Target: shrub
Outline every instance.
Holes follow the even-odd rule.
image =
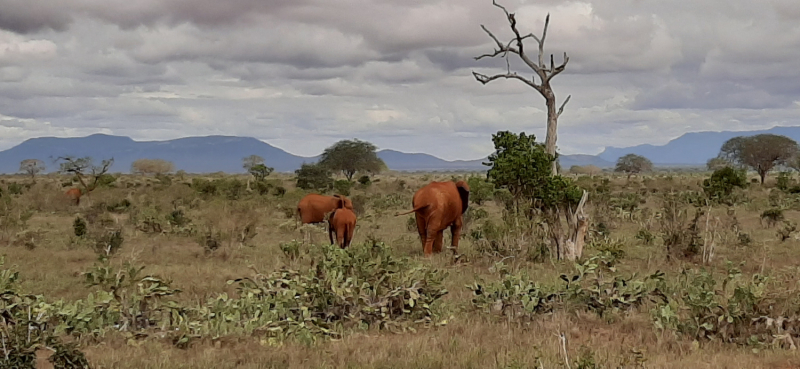
[[[255,181],[253,184],[254,188],[255,186],[255,191],[260,195],[268,195],[273,188],[273,184],[265,181]]]
[[[494,192],[494,185],[490,182],[483,178],[472,176],[468,178],[467,182],[470,189],[470,199],[474,204],[478,205],[482,205],[486,201],[492,199]]]
[[[359,177],[357,181],[362,185],[364,186],[368,186],[372,183],[370,178],[368,175],[364,175],[360,177]]]
[[[268,274],[261,274],[229,281],[237,286],[238,298],[211,302],[205,316],[198,318],[212,327],[240,326],[247,331],[257,330],[278,339],[294,336],[317,336],[340,337],[346,327],[373,327],[401,332],[417,324],[430,324],[435,322],[434,306],[448,291],[442,287],[443,272],[412,263],[409,259],[392,256],[389,247],[380,243],[353,245],[346,249],[331,245],[320,246],[312,256],[312,267],[301,271],[284,269]],[[236,308],[238,318],[231,320],[225,318],[230,308]]]
[[[14,182],[9,182],[7,186],[7,187],[9,194],[16,195],[21,195],[23,191],[23,186],[18,183]]]
[[[335,193],[340,194],[346,196],[350,196],[350,193],[353,183],[347,180],[336,180],[333,186]]]
[[[702,186],[704,192],[708,198],[726,204],[732,205],[731,195],[733,192],[734,188],[747,188],[747,179],[745,170],[739,170],[729,167],[724,167],[713,172],[710,178],[704,180]]]
[[[781,190],[786,192],[789,188],[791,181],[791,173],[786,171],[781,171],[777,177],[776,183],[776,187]]]
[[[298,188],[309,190],[318,190],[323,191],[333,188],[334,182],[328,169],[322,166],[313,164],[304,164],[295,172],[297,176],[296,181]]]
[[[762,223],[765,219],[768,227],[772,227],[777,223],[784,220],[783,210],[779,208],[771,208],[763,211],[760,217]]]
[[[199,178],[193,178],[192,181],[191,187],[201,194],[210,195],[215,195],[217,192],[217,188],[215,184],[208,180]]]
[[[655,240],[655,235],[652,234],[648,229],[642,228],[636,233],[635,238],[643,242],[643,244],[648,245],[652,245],[654,240]]]
[[[75,236],[80,237],[82,237],[86,235],[87,231],[87,225],[85,221],[86,220],[84,220],[78,216],[75,217],[73,224],[73,229]]]

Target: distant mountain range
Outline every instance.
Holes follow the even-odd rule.
[[[242,158],[251,155],[258,155],[264,158],[267,164],[280,172],[292,172],[300,167],[302,163],[318,162],[319,156],[309,157],[296,156],[252,137],[218,136],[189,137],[163,141],[135,141],[129,137],[95,134],[90,136],[68,138],[46,137],[29,139],[14,147],[0,152],[0,173],[18,173],[20,160],[29,159],[40,159],[46,164],[48,173],[59,168],[56,159],[63,156],[83,157],[88,156],[98,161],[112,157],[116,160],[111,171],[127,173],[135,160],[143,158],[156,158],[172,161],[177,169],[193,173],[208,173],[213,172],[242,173]],[[716,156],[722,144],[730,138],[765,133],[784,135],[800,142],[800,127],[775,127],[768,130],[732,132],[697,132],[685,134],[662,146],[642,145],[625,148],[608,147],[598,155],[559,155],[561,167],[567,169],[574,165],[593,165],[603,168],[612,168],[618,158],[630,153],[645,156],[655,164],[665,166],[674,165],[704,165],[708,159]],[[425,153],[405,153],[389,149],[378,151],[378,156],[386,163],[390,170],[405,171],[483,171],[488,168],[481,164],[488,159],[447,161]]]
[[[729,131],[715,132],[711,131],[687,133],[661,146],[647,145],[647,144],[624,148],[608,147],[596,156],[606,161],[614,163],[618,158],[631,153],[643,156],[651,160],[654,164],[667,165],[704,165],[709,159],[717,156],[721,147],[728,139],[739,136],[751,136],[759,134],[769,134],[784,135],[800,143],[800,127],[774,127],[768,130],[750,131]]]
[[[189,137],[164,141],[135,141],[129,137],[95,134],[90,136],[68,138],[46,137],[29,139],[10,149],[0,152],[0,173],[17,173],[21,160],[28,159],[38,159],[44,162],[49,173],[58,169],[57,159],[64,156],[83,157],[88,156],[97,161],[113,157],[115,161],[110,171],[127,173],[135,160],[143,158],[156,158],[174,162],[176,169],[194,173],[206,173],[215,172],[240,173],[244,171],[241,166],[243,158],[250,155],[258,155],[264,158],[267,165],[273,167],[279,172],[291,172],[299,168],[302,163],[313,163],[318,161],[319,156],[311,157],[296,156],[257,139],[249,137],[219,136]],[[405,153],[393,150],[379,150],[378,155],[391,170],[406,171],[451,171],[460,170],[483,171],[488,168],[482,164],[487,158],[468,161],[461,160],[447,161],[428,154],[420,153]],[[581,155],[571,156],[561,156],[562,164],[587,163],[603,162],[596,157]]]

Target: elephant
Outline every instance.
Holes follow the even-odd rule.
[[[412,201],[413,210],[396,214],[396,216],[415,213],[418,231],[423,247],[423,253],[427,257],[434,253],[442,252],[443,232],[449,226],[452,234],[452,245],[454,254],[457,250],[462,226],[462,217],[468,206],[470,189],[466,181],[448,182],[432,182],[418,190],[415,194]]]
[[[336,243],[342,248],[348,247],[352,241],[356,224],[356,215],[352,210],[345,208],[338,208],[331,213],[328,219],[329,226],[328,231],[331,244],[334,244],[334,235],[336,235]]]
[[[71,188],[65,192],[65,196],[76,203],[74,204],[79,206],[80,198],[82,194],[81,190],[77,188]]]
[[[353,205],[351,200],[344,196],[338,195],[328,196],[317,194],[308,194],[301,199],[297,206],[297,214],[302,224],[320,223],[325,221],[325,215],[337,209],[342,207],[353,211]]]

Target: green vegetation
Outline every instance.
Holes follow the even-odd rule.
[[[795,295],[798,236],[796,220],[800,203],[790,176],[781,190],[775,177],[762,186],[748,186],[742,171],[728,168],[702,174],[652,173],[628,180],[625,174],[606,173],[572,178],[541,175],[522,183],[513,173],[536,174],[515,169],[516,158],[542,158],[540,168],[547,169],[551,159],[526,135],[501,134],[490,181],[481,173],[376,174],[366,184],[328,178],[337,191],[347,188],[359,218],[353,246],[344,250],[329,245],[325,226],[295,226],[295,206],[306,191],[296,187],[298,175],[274,173],[259,186],[246,184],[251,175],[164,175],[168,178],[120,174],[107,186],[99,186],[78,206],[60,199],[67,176],[38,176],[34,185],[26,174],[6,177],[0,202],[0,237],[5,258],[0,274],[0,317],[12,316],[17,325],[0,325],[6,345],[1,365],[25,365],[33,360],[117,368],[223,367],[240,359],[244,349],[254,356],[235,366],[255,368],[267,361],[285,363],[287,367],[323,367],[333,360],[349,367],[393,366],[428,367],[443,361],[455,367],[476,366],[494,368],[565,365],[561,334],[571,367],[641,367],[698,366],[709,355],[722,358],[719,365],[758,367],[766,355],[784,367],[796,364],[790,348],[799,338],[793,327],[800,304]],[[414,191],[427,182],[466,178],[473,201],[465,215],[460,254],[422,258],[414,216],[392,216],[409,208]],[[559,261],[545,207],[563,183],[590,192],[585,214],[589,222],[582,256],[573,261]],[[413,353],[432,342],[445,342],[450,349],[431,350],[423,357]]]

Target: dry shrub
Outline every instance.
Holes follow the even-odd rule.
[[[206,234],[212,234],[216,235],[217,242],[224,245],[231,246],[235,243],[241,246],[247,245],[256,235],[256,225],[262,216],[251,203],[238,201],[215,201],[209,204],[209,208],[204,211],[200,217],[199,222],[204,228]],[[208,244],[204,237],[203,244]]]

